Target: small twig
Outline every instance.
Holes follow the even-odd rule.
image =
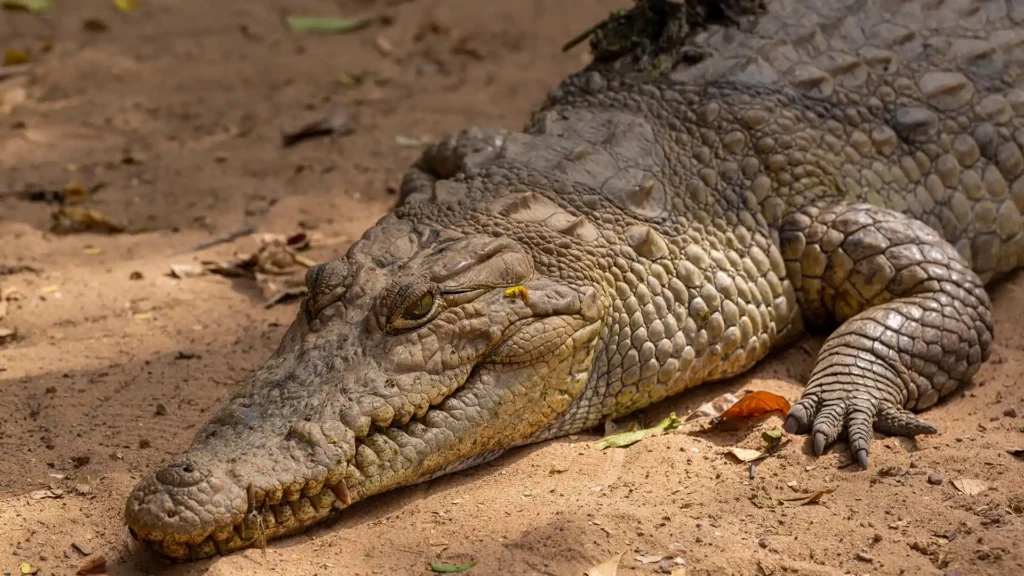
[[[35,64],[28,63],[17,65],[0,67],[0,81],[1,81],[21,75],[25,74],[31,71]]]
[[[231,242],[239,238],[252,234],[255,230],[254,225],[247,225],[243,227],[224,235],[216,237],[206,242],[201,243],[179,253],[178,255],[202,251],[219,245]]]

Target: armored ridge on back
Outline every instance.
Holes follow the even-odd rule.
[[[615,14],[591,32],[595,63],[561,83],[522,133],[470,128],[430,148],[404,178],[401,204],[356,242],[345,257],[309,270],[309,295],[276,352],[202,429],[182,459],[145,477],[127,499],[126,520],[133,535],[164,555],[185,560],[228,552],[307,528],[360,499],[484,462],[513,447],[588,429],[704,382],[737,375],[811,326],[836,327],[821,350],[804,395],[787,416],[787,430],[812,434],[816,454],[846,431],[854,456],[866,467],[872,430],[901,436],[936,432],[912,412],[927,408],[968,381],[989,355],[993,323],[984,284],[1016,269],[1021,258],[1024,197],[1024,4],[1010,0],[639,0],[635,9]]]

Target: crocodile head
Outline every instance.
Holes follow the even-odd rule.
[[[416,225],[389,214],[366,233],[342,259],[312,268],[307,275],[309,295],[275,353],[202,429],[184,456],[143,478],[128,498],[125,514],[131,534],[165,557],[194,559],[243,548],[307,528],[356,501],[399,486],[416,483],[484,461],[507,448],[594,424],[581,422],[581,398],[607,305],[596,287],[571,285],[539,273],[529,252],[513,240]]]

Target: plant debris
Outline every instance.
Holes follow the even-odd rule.
[[[351,122],[351,112],[340,108],[332,111],[324,117],[306,124],[294,131],[283,133],[282,138],[282,146],[286,148],[308,139],[327,136],[336,137],[344,136],[354,132]]]
[[[698,419],[705,418],[714,418],[719,416],[732,406],[738,402],[739,398],[732,393],[727,393],[700,406],[688,415],[685,420],[687,422]]]
[[[38,568],[33,566],[28,562],[22,562],[19,564],[20,573],[24,575],[35,574],[38,572]]]
[[[2,0],[0,3],[0,8],[11,11],[23,11],[35,13],[39,13],[48,11],[52,8],[52,4],[51,0]]]
[[[962,493],[969,496],[973,496],[981,493],[988,489],[987,485],[980,481],[966,478],[961,478],[959,479],[953,480],[953,486]]]
[[[34,491],[29,494],[30,498],[34,500],[51,499],[58,499],[64,497],[64,491],[60,489],[42,489]]]
[[[195,264],[171,264],[170,267],[171,272],[169,273],[174,277],[180,279],[192,278],[205,275],[207,271],[203,266]]]
[[[372,18],[366,17],[353,18],[290,15],[285,18],[290,29],[297,31],[338,34],[352,32],[364,28],[372,22]]]
[[[648,436],[654,436],[679,427],[681,422],[674,412],[650,428],[630,431],[606,437],[594,443],[595,447],[601,450],[611,447],[627,447],[638,442]]]
[[[429,143],[422,139],[402,135],[398,135],[394,138],[397,145],[404,147],[420,147]]]
[[[750,500],[756,507],[764,509],[770,509],[790,507],[797,507],[819,502],[824,495],[833,493],[836,488],[827,488],[827,489],[804,493],[797,493],[792,495],[782,496],[776,496],[769,493],[763,489],[759,489],[756,493],[750,496]]]
[[[297,251],[309,246],[309,238],[305,233],[288,236],[264,233],[259,239],[260,245],[257,251],[251,254],[243,254],[235,253],[235,261],[203,261],[202,265],[208,271],[225,277],[247,278],[255,281],[261,290],[267,307],[295,298],[301,297],[308,293],[305,281],[306,270],[317,263],[298,254]]]
[[[106,571],[106,558],[104,554],[100,553],[95,553],[84,558],[81,563],[77,572],[78,575],[84,575],[101,573]]]
[[[4,51],[3,66],[15,66],[29,63],[31,60],[30,56],[25,52],[15,49],[8,49]]]
[[[713,420],[713,424],[730,420],[755,418],[778,410],[785,414],[790,410],[790,403],[783,397],[767,391],[755,391],[744,396],[719,416]]]
[[[735,447],[729,448],[729,453],[738,459],[741,463],[747,463],[757,461],[768,457],[769,453],[758,450]]]
[[[459,573],[470,569],[475,565],[475,561],[469,561],[461,564],[450,564],[438,562],[430,562],[430,569],[435,572],[440,573]]]
[[[624,552],[612,557],[600,564],[592,567],[585,571],[584,576],[616,576],[619,563]]]
[[[61,206],[52,216],[51,231],[58,234],[67,234],[91,232],[112,234],[125,232],[125,226],[119,223],[113,222],[97,210],[65,206]]]

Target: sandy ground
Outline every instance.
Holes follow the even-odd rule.
[[[517,451],[493,463],[358,504],[329,526],[258,549],[190,565],[168,565],[136,547],[122,523],[123,500],[142,473],[185,449],[196,429],[277,343],[295,310],[294,301],[267,309],[253,282],[210,275],[182,280],[167,275],[171,265],[227,257],[256,245],[253,234],[195,253],[191,246],[248,226],[260,233],[309,233],[319,240],[306,256],[321,261],[341,253],[394,202],[393,188],[418,151],[408,139],[429,139],[472,124],[518,128],[561,76],[581,65],[581,53],[560,54],[560,43],[627,0],[414,1],[314,0],[141,0],[138,10],[119,14],[107,0],[57,1],[56,9],[42,16],[0,12],[0,49],[23,49],[35,60],[29,74],[0,81],[0,292],[14,287],[23,298],[9,301],[0,329],[17,330],[0,348],[0,574],[19,574],[24,561],[41,574],[74,574],[86,551],[104,553],[110,574],[426,574],[428,561],[477,562],[468,574],[576,575],[610,557],[623,553],[618,574],[652,574],[686,566],[691,574],[1024,574],[1024,462],[1006,451],[1024,446],[1024,279],[995,288],[997,345],[975,386],[926,414],[942,433],[919,441],[876,438],[869,472],[850,467],[844,445],[815,460],[801,436],[759,466],[756,475],[724,454],[729,445],[758,446],[760,429],[701,434],[693,426],[618,450],[598,451],[590,444],[598,435],[569,438]],[[665,401],[640,415],[648,423],[737,389],[767,389],[796,400],[821,340],[811,340],[778,356],[742,378]],[[57,204],[20,192],[74,189],[92,190],[83,205],[126,225],[129,233],[55,235],[48,231]],[[286,13],[388,15],[362,31],[334,37],[292,33],[281,22]],[[354,134],[281,149],[280,134],[339,107],[351,111]],[[778,495],[834,487],[818,504],[781,510],[758,509],[748,498],[760,490]],[[960,478],[980,481],[988,490],[969,496],[953,487]],[[85,30],[88,20],[103,21],[106,31]]]

